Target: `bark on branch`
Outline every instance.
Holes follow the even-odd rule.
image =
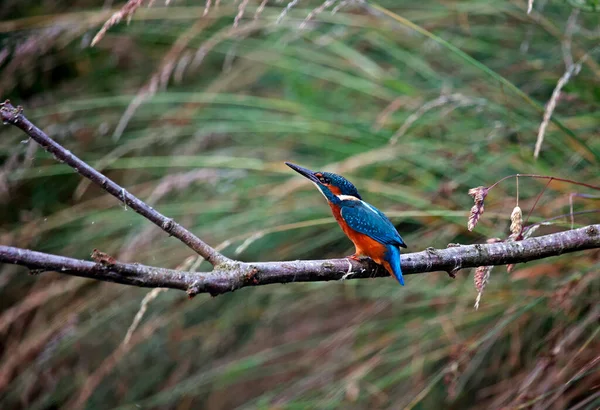
[[[187,272],[135,264],[90,262],[6,246],[0,246],[0,262],[22,265],[34,271],[55,271],[65,274],[142,287],[160,287],[184,290],[191,296],[201,293],[216,295],[233,291],[245,287],[279,283],[323,281],[390,276],[387,272],[369,260],[359,262],[347,259],[312,260],[246,263],[233,261],[216,266],[212,272]],[[431,249],[402,255],[402,269],[405,275],[438,271],[446,271],[452,276],[460,269],[484,266],[520,263],[587,249],[600,248],[600,223],[581,228],[513,242],[456,246],[445,249]]]
[[[236,290],[244,287],[280,283],[322,281],[388,276],[387,272],[370,260],[360,261],[341,259],[246,263],[232,260],[221,254],[183,227],[155,210],[114,182],[88,165],[50,138],[23,115],[20,107],[15,108],[7,101],[0,105],[0,116],[3,122],[14,125],[22,130],[60,161],[64,162],[171,235],[176,237],[211,263],[215,268],[210,272],[189,272],[142,265],[121,263],[99,252],[95,258],[95,262],[76,259],[7,246],[0,246],[0,262],[25,266],[35,273],[50,271],[129,285],[154,288],[159,287],[186,290],[191,297],[201,292],[216,295]],[[402,255],[402,269],[405,274],[412,274],[446,270],[452,277],[460,269],[481,266],[512,264],[593,248],[600,248],[600,224],[528,239],[522,241],[458,246],[445,249],[428,249],[424,251]]]

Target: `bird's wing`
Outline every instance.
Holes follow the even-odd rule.
[[[341,207],[341,216],[351,229],[366,235],[383,244],[394,245],[406,248],[406,245],[394,226],[384,214],[376,208],[369,204],[363,201],[344,201]]]

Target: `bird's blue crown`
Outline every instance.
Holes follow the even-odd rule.
[[[329,185],[339,188],[340,192],[340,195],[344,195],[353,196],[359,199],[362,199],[356,187],[349,181],[345,178],[337,174],[332,173],[328,172],[322,172],[322,176],[330,180]]]

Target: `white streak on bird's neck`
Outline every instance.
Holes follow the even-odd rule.
[[[371,205],[361,200],[356,197],[349,195],[337,195],[338,198],[343,201],[344,200],[358,201],[368,209],[374,213],[378,215],[380,215],[379,214],[375,208]]]
[[[321,189],[318,184],[312,181],[311,181],[322,195],[329,201],[326,196]]]
[[[338,199],[342,200],[341,201],[345,200],[360,201],[359,199],[353,196],[349,195],[337,195]]]

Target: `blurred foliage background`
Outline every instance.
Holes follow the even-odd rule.
[[[599,184],[600,83],[599,18],[594,1],[536,1],[529,16],[526,1],[383,1],[367,4],[357,1],[268,1],[210,2],[210,10],[201,0],[144,3],[129,22],[113,26],[94,48],[89,42],[120,4],[109,1],[4,1],[0,14],[0,96],[23,106],[28,117],[67,148],[228,255],[245,261],[340,257],[354,249],[333,220],[322,196],[282,164],[287,160],[316,169],[338,171],[355,183],[365,199],[388,213],[412,251],[508,236],[509,216],[518,199],[515,179],[506,180],[489,193],[483,218],[473,233],[466,232],[466,218],[472,203],[466,191],[516,173],[537,173]],[[450,408],[595,409],[600,405],[600,252],[590,251],[529,263],[507,274],[505,267],[494,268],[479,310],[475,311],[472,272],[462,271],[454,281],[443,273],[409,276],[403,289],[392,278],[251,288],[215,298],[203,295],[190,300],[176,290],[156,294],[128,344],[122,342],[147,290],[47,273],[34,277],[18,266],[0,266],[0,406],[5,409],[105,408],[158,409]],[[51,157],[14,128],[2,127],[0,142],[0,243],[86,259],[95,247],[122,260],[168,267],[210,268],[193,257],[190,250]],[[558,217],[535,234],[570,228],[569,195],[595,193],[570,184],[552,181],[532,213],[529,223]],[[580,70],[564,87],[537,161],[532,156],[545,105],[564,71],[587,54]],[[598,222],[597,199],[573,197],[576,227]],[[519,179],[519,202],[526,216],[547,181]]]

